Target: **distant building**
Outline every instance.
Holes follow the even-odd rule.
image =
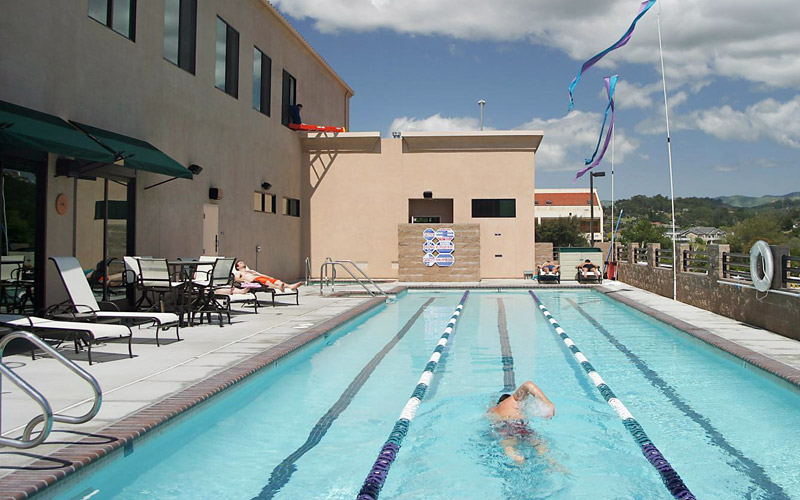
[[[695,242],[698,238],[703,240],[704,244],[716,244],[721,242],[726,236],[726,232],[720,229],[713,227],[693,227],[682,230],[677,230],[676,239],[677,243],[690,243]]]
[[[580,228],[587,240],[591,239],[590,226],[591,205],[588,190],[582,189],[535,189],[535,207],[534,216],[538,225],[544,221],[564,217],[577,216],[580,220]],[[594,203],[594,241],[603,241],[603,210],[595,188],[593,195]]]

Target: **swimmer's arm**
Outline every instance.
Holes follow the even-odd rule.
[[[539,387],[535,385],[532,381],[527,381],[516,390],[513,396],[517,401],[521,401],[529,396],[533,396],[534,398],[539,400],[547,406],[550,410],[550,415],[545,418],[549,418],[555,415],[555,406],[544,394]]]

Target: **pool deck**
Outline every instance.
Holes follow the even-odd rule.
[[[26,498],[56,480],[70,474],[99,457],[125,448],[134,439],[251,374],[360,313],[383,303],[384,299],[352,295],[362,289],[351,285],[337,286],[335,296],[319,297],[319,287],[301,287],[300,305],[289,304],[288,299],[277,307],[263,306],[257,315],[236,305],[232,324],[220,328],[217,324],[181,329],[181,342],[176,341],[174,331],[168,330],[160,335],[162,346],[156,347],[153,329],[134,329],[134,359],[127,358],[127,342],[116,341],[93,347],[93,366],[88,366],[85,351],[76,355],[66,344],[59,351],[95,376],[103,389],[103,404],[97,416],[90,422],[76,426],[56,423],[46,443],[32,450],[17,450],[7,447],[0,450],[0,498]],[[784,379],[796,386],[800,385],[800,343],[754,327],[614,281],[607,281],[597,290],[666,322]],[[77,415],[89,410],[91,392],[87,385],[51,358],[38,356],[32,361],[27,351],[4,356],[3,362],[45,394],[56,413]],[[39,409],[6,379],[2,395],[2,427],[4,436],[19,436],[22,428]],[[555,288],[579,286],[569,282],[539,287],[529,280],[485,280],[480,283],[396,283],[381,285],[384,289],[421,288]]]

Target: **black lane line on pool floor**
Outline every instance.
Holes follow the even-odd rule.
[[[513,356],[510,343],[508,331],[506,314],[503,299],[497,298],[498,310],[498,315],[497,324],[499,335],[501,350],[501,360],[503,368],[504,382],[504,386],[502,392],[506,393],[515,391],[516,387]]]
[[[297,469],[295,462],[319,443],[337,418],[347,407],[378,365],[393,347],[400,341],[435,298],[430,298],[425,302],[398,332],[365,366],[353,380],[334,404],[315,425],[305,443],[301,446],[275,467],[267,484],[255,499],[261,500],[272,499],[279,490],[288,483],[291,476]]]
[[[718,431],[708,419],[695,410],[678,395],[677,391],[663,379],[640,358],[631,351],[572,299],[566,299],[570,304],[605,337],[612,345],[626,356],[642,373],[651,384],[662,392],[673,405],[703,429],[712,443],[739,461],[740,465],[730,464],[735,468],[748,475],[754,484],[763,489],[770,499],[790,499],[782,487],[772,481],[762,466],[746,456],[739,450],[729,443],[722,433]]]

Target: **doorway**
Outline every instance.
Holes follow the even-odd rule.
[[[204,204],[203,209],[203,255],[218,256],[219,240],[218,230],[219,226],[218,209],[218,205]]]

